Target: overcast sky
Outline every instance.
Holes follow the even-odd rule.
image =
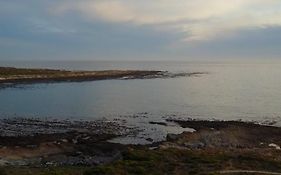
[[[281,0],[275,0],[148,0],[0,0],[0,60],[196,60],[207,59],[212,60],[235,59],[278,59],[281,55]]]

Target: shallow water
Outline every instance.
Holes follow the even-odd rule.
[[[197,71],[210,73],[196,77],[186,77],[170,79],[128,80],[111,80],[75,83],[66,83],[44,84],[28,85],[17,88],[8,88],[0,90],[0,112],[1,118],[18,117],[41,117],[85,119],[97,119],[102,118],[126,120],[127,124],[142,126],[142,129],[147,128],[151,129],[150,133],[154,133],[171,130],[171,132],[180,132],[179,128],[175,126],[167,127],[152,125],[147,124],[150,121],[162,121],[166,118],[189,118],[235,120],[238,119],[260,121],[277,121],[276,125],[281,125],[280,119],[281,113],[281,63],[276,62],[272,63],[264,63],[256,62],[248,63],[240,62],[226,63],[220,62],[216,63],[174,62],[55,62],[8,62],[0,64],[3,66],[10,66],[56,68],[83,70],[128,69],[161,70],[167,70],[175,72],[190,72]]]

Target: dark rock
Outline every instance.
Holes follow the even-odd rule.
[[[167,140],[168,141],[172,141],[177,140],[180,136],[176,134],[167,134],[167,138],[166,136]]]

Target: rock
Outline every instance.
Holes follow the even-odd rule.
[[[272,143],[267,146],[272,147],[278,150],[280,150],[281,149],[279,145]]]
[[[153,142],[153,140],[154,139],[150,138],[145,139],[150,142]]]
[[[69,142],[68,141],[67,139],[62,139],[61,141],[65,143]]]
[[[0,166],[6,166],[10,163],[8,161],[4,159],[0,159]]]
[[[75,144],[79,143],[78,142],[78,140],[76,139],[72,139],[72,142]]]
[[[55,164],[52,162],[46,162],[45,164],[50,166],[51,165]]]
[[[168,125],[168,124],[164,122],[158,122],[152,121],[148,123],[153,124],[159,125],[166,126]]]
[[[183,144],[185,145],[183,146],[193,149],[198,149],[206,147],[205,146],[205,144],[201,142],[188,142]]]
[[[149,147],[149,150],[154,150],[158,148],[159,147]]]
[[[32,148],[33,149],[39,147],[36,145],[29,145],[25,146],[28,148]]]
[[[87,140],[91,138],[92,137],[88,136],[84,138],[81,139],[86,140]]]
[[[180,136],[176,134],[167,134],[167,138],[166,136],[167,141],[170,141],[177,140]]]

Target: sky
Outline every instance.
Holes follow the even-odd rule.
[[[0,0],[0,60],[104,60],[218,60],[241,59],[281,59],[281,0],[275,0],[161,0],[41,0]]]

